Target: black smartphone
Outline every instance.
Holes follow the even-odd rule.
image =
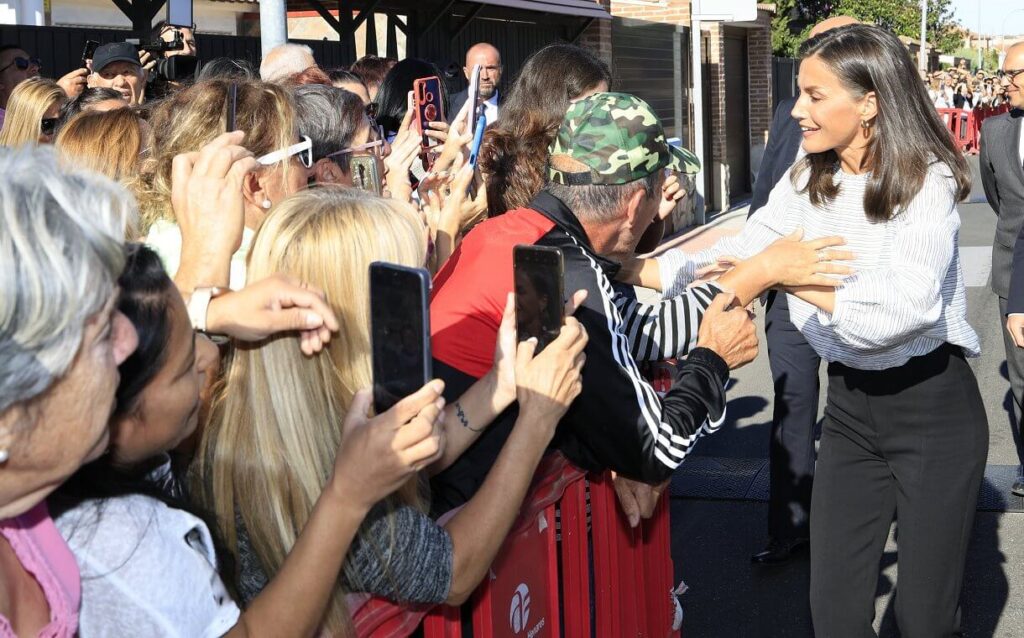
[[[535,336],[538,340],[537,353],[557,338],[564,321],[564,269],[563,254],[558,248],[529,245],[517,245],[514,249],[514,279],[517,337],[520,342]]]
[[[372,262],[369,268],[372,359],[374,404],[376,414],[382,414],[403,398],[416,392],[432,379],[432,361],[430,343],[429,309],[430,274],[422,268],[411,268],[383,262]]]
[[[88,68],[88,61],[92,61],[96,50],[100,44],[98,41],[90,40],[86,40],[82,55],[82,68]]]
[[[228,101],[226,132],[232,132],[236,130],[237,91],[238,90],[238,86],[236,82],[232,82],[229,88]]]
[[[379,196],[382,194],[382,183],[376,158],[368,156],[355,156],[350,159],[350,168],[353,184],[357,188],[373,193]]]

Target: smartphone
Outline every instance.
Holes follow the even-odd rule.
[[[193,0],[167,0],[167,23],[172,26],[187,28],[194,28],[193,4]]]
[[[535,336],[538,341],[536,352],[539,352],[557,337],[564,322],[564,269],[563,254],[558,248],[529,245],[517,245],[514,249],[514,279],[517,337],[520,342]]]
[[[471,107],[468,116],[469,134],[475,135],[477,124],[477,120],[480,114],[480,106],[479,79],[481,71],[481,66],[477,63],[473,68],[467,93],[467,98],[466,103]]]
[[[82,68],[88,68],[88,61],[92,61],[96,50],[100,44],[98,41],[92,40],[86,40],[82,55]]]
[[[411,268],[384,262],[372,262],[369,268],[372,360],[374,405],[377,414],[383,413],[403,398],[419,390],[433,378],[430,342],[429,307],[430,274],[422,268]]]
[[[353,183],[355,187],[375,194],[379,196],[382,194],[382,185],[376,158],[367,156],[355,156],[350,159],[350,167]]]
[[[440,79],[434,76],[414,80],[413,89],[415,116],[419,124],[422,140],[422,149],[427,150],[440,144],[437,140],[426,135],[431,122],[446,121],[445,109],[443,93],[443,86]]]
[[[469,163],[472,168],[475,169],[477,164],[480,149],[484,132],[486,128],[486,116],[481,114],[478,119],[475,128],[474,138],[470,148]]]
[[[227,132],[232,132],[236,130],[237,91],[238,90],[238,86],[236,82],[232,82],[229,89],[228,98],[227,123],[226,128]]]

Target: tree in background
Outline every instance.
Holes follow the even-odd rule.
[[[884,26],[896,34],[916,39],[920,37],[920,4],[915,0],[781,0],[776,2],[777,11],[772,24],[772,42],[775,55],[781,57],[795,57],[800,44],[806,37],[812,25],[832,15],[849,15],[864,22]],[[950,0],[928,0],[927,37],[929,43],[943,53],[953,53],[961,44],[960,26],[954,18]]]

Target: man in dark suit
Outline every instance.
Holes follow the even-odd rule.
[[[502,74],[502,67],[500,53],[494,46],[488,43],[478,43],[470,48],[467,52],[463,71],[467,80],[470,80],[475,65],[480,65],[481,69],[479,83],[479,90],[483,105],[483,112],[486,117],[488,127],[498,119],[500,96],[498,89]],[[449,124],[456,117],[468,98],[468,88],[452,96],[450,107],[447,112]]]
[[[771,290],[767,298],[765,318],[766,341],[774,390],[773,413],[769,453],[770,485],[768,527],[769,539],[764,550],[752,556],[754,564],[775,564],[788,561],[795,552],[808,546],[809,520],[815,460],[814,428],[818,412],[820,358],[790,320],[787,296]],[[797,98],[788,98],[778,105],[754,186],[750,209],[751,216],[767,203],[770,192],[796,160],[802,140],[802,130],[791,114]],[[823,21],[811,29],[810,38],[838,26],[857,23],[853,18],[842,16]]]
[[[1004,347],[1015,412],[1011,415],[1012,431],[1019,462],[1017,478],[1012,487],[1013,494],[1024,497],[1024,443],[1022,439],[1022,420],[1024,416],[1024,310],[1024,241],[1020,238],[1024,225],[1024,125],[1024,42],[1013,45],[1007,52],[1000,75],[1000,80],[1012,109],[1009,113],[987,118],[983,123],[980,148],[980,169],[985,193],[989,203],[998,216],[992,256],[992,290],[998,295],[1001,318],[1005,318]]]

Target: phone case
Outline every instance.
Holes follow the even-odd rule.
[[[379,415],[404,397],[417,391],[433,377],[430,341],[429,300],[430,274],[422,268],[412,268],[384,262],[372,262],[369,269],[370,279],[371,339],[373,358],[373,382],[375,410]],[[414,338],[417,331],[421,337],[418,341]]]
[[[529,245],[517,245],[514,249],[514,285],[516,300],[517,339],[521,341],[533,337],[538,338],[537,353],[557,337],[564,322],[564,261],[562,252],[558,248]]]
[[[414,80],[413,84],[414,106],[416,110],[416,118],[419,125],[422,137],[422,148],[429,149],[440,144],[437,140],[426,135],[430,122],[445,121],[445,109],[442,82],[437,76]]]
[[[374,157],[360,156],[355,156],[350,159],[350,168],[354,186],[358,188],[378,195],[382,195],[382,186],[376,159]]]

